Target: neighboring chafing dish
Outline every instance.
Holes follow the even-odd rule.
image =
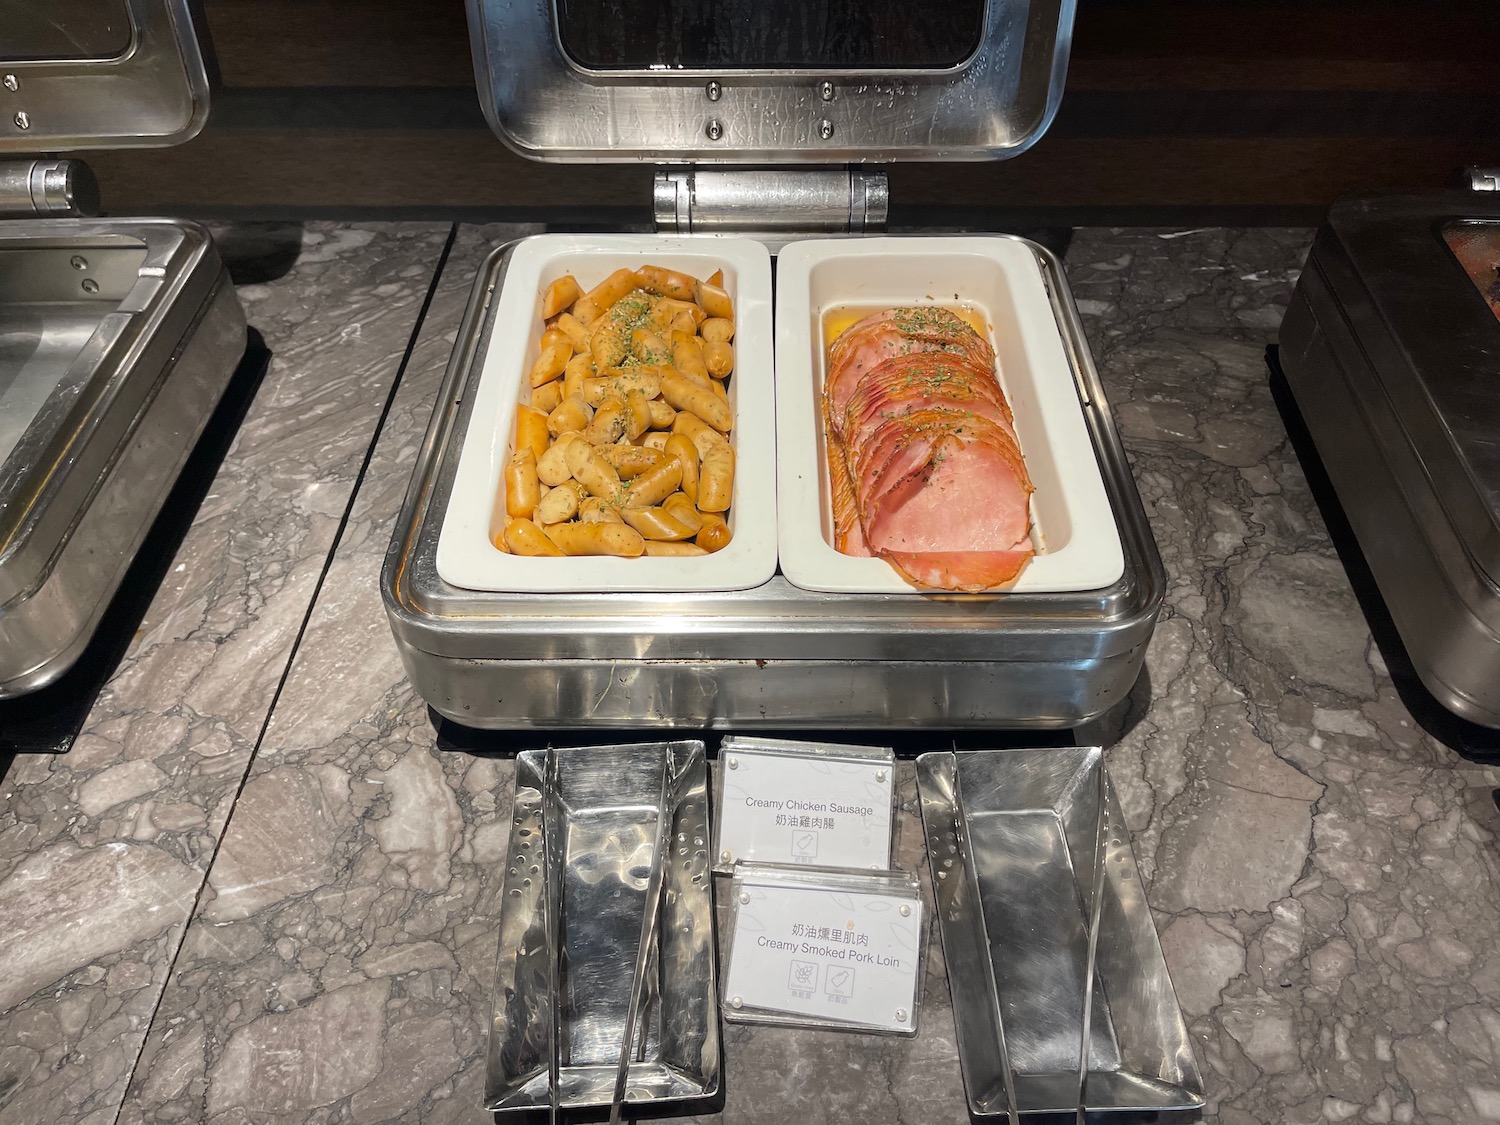
[[[1450,248],[1444,232],[1466,221],[1494,223],[1492,243],[1500,248],[1500,199],[1478,192],[1409,199],[1350,201],[1336,204],[1318,235],[1281,328],[1279,359],[1285,375],[1400,635],[1424,684],[1444,706],[1469,721],[1500,728],[1500,370],[1500,323]]]
[[[0,45],[0,159],[0,183],[0,216],[26,216],[0,222],[0,699],[32,692],[60,677],[81,653],[238,365],[246,341],[244,313],[207,231],[197,225],[146,219],[36,218],[89,213],[98,207],[98,186],[82,162],[37,153],[179,144],[200,132],[209,111],[209,83],[188,0],[116,0],[98,3],[6,5]]]
[[[1103,590],[1058,594],[942,595],[820,594],[797,589],[780,576],[751,591],[691,594],[496,594],[461,590],[440,580],[435,564],[437,538],[473,401],[472,397],[509,251],[498,248],[480,272],[393,537],[382,578],[382,593],[407,672],[419,691],[440,714],[476,727],[939,726],[1070,727],[1101,714],[1123,698],[1136,679],[1164,592],[1165,576],[1058,260],[1043,247],[1027,243],[1039,261],[1125,553],[1123,577]]]
[[[194,225],[145,220],[39,220],[0,222],[0,488],[0,698],[27,693],[56,680],[81,652],[226,386],[245,345],[245,320],[232,286],[206,231]]]
[[[1101,787],[1102,755],[1097,748],[927,753],[918,759],[918,785],[966,1092],[971,1111],[981,1117],[1021,1112],[1069,1112],[1080,1104],[1096,1110],[1189,1110],[1203,1106],[1202,1082],[1137,871],[1122,812],[1106,782]],[[1079,1057],[1085,1027],[1089,1032],[1088,1066],[1080,1098]],[[1090,914],[1097,902],[1097,959],[1091,957]],[[1103,819],[1098,805],[1101,788],[1107,795]],[[1102,823],[1110,827],[1102,842],[1096,838]]]

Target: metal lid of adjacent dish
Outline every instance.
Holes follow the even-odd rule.
[[[1006,158],[1024,151],[1047,129],[1060,101],[1071,40],[1074,0],[956,0],[936,7],[899,0],[659,0],[643,5],[620,0],[468,0],[470,30],[480,99],[494,132],[524,156],[561,161],[643,161],[681,163],[838,163]]]
[[[204,127],[209,107],[209,85],[204,57],[190,15],[190,0],[48,0],[45,4],[0,0],[0,20],[5,26],[0,42],[0,153],[56,152],[83,149],[168,146],[191,139]]]
[[[1500,281],[1500,199],[1487,199],[1481,194],[1453,194],[1427,197],[1345,201],[1334,206],[1316,258],[1338,294],[1341,310],[1358,337],[1402,432],[1420,461],[1426,482],[1404,481],[1404,485],[1430,488],[1475,565],[1500,584],[1500,385],[1495,358],[1500,355],[1500,314],[1487,303],[1483,281]],[[1459,234],[1491,256],[1490,278],[1473,278],[1456,251]]]

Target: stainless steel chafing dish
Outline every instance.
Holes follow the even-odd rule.
[[[209,107],[206,73],[185,0],[117,0],[104,6],[68,3],[9,9],[0,54],[0,216],[30,216],[0,220],[0,698],[28,693],[57,679],[83,649],[232,374],[245,345],[244,316],[208,233],[196,225],[150,220],[42,218],[88,211],[97,205],[92,177],[79,161],[12,154],[180,142],[198,133]]]
[[[812,593],[777,575],[757,589],[725,593],[484,594],[451,586],[439,577],[435,549],[510,253],[499,247],[480,270],[395,532],[381,586],[399,649],[414,685],[441,715],[477,727],[805,727],[809,726],[1070,727],[1100,714],[1123,698],[1137,678],[1164,592],[1165,577],[1060,264],[1049,251],[1027,243],[1036,256],[1123,546],[1125,572],[1109,587],[1079,593],[928,596]],[[744,5],[753,35],[691,35],[693,0],[675,0],[670,15],[654,9],[648,34],[633,24],[635,7],[608,0],[532,5],[470,0],[469,15],[482,103],[497,134],[525,156],[565,160],[670,160],[655,179],[655,228],[662,233],[737,232],[779,247],[802,236],[882,231],[888,203],[885,175],[877,170],[807,166],[910,159],[991,159],[1017,154],[1038,139],[1056,111],[1066,66],[1073,8],[1065,2],[955,4],[942,32],[912,45],[864,27],[847,36],[802,27],[804,6]],[[726,170],[703,165],[773,162],[777,168]]]
[[[1500,242],[1500,198],[1495,193],[1496,177],[1475,175],[1476,188],[1488,183],[1490,190],[1416,198],[1346,201],[1335,206],[1317,237],[1280,332],[1280,363],[1415,670],[1438,702],[1469,721],[1500,728],[1500,362]]]

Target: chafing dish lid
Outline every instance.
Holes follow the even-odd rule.
[[[648,161],[682,163],[834,163],[1008,158],[1031,146],[1051,123],[1061,96],[1071,38],[1074,0],[954,0],[940,6],[901,0],[603,0],[469,0],[469,23],[481,102],[495,133],[526,157],[566,161]]]
[[[1462,233],[1500,265],[1500,202],[1468,193],[1432,197],[1344,201],[1330,211],[1328,231],[1333,241],[1328,277],[1412,448],[1420,458],[1427,481],[1475,564],[1495,582],[1500,582],[1500,319],[1489,307],[1482,289],[1455,254],[1450,236]]]
[[[191,139],[202,129],[209,109],[209,87],[204,57],[190,16],[190,0],[0,0],[0,154],[54,152],[84,149],[167,146]]]

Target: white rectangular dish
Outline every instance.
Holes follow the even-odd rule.
[[[835,593],[933,593],[910,585],[882,558],[844,555],[836,549],[821,402],[826,371],[825,318],[833,310],[925,305],[966,306],[981,314],[998,361],[1000,383],[1014,412],[1015,427],[1033,486],[1031,535],[1036,554],[1007,592],[1047,593],[1100,589],[1117,581],[1125,570],[1121,542],[1037,258],[1023,241],[1001,236],[844,239],[794,242],[782,249],[778,261],[777,326],[778,537],[781,571],[790,582],[807,590]]]
[[[775,441],[770,253],[762,244],[744,239],[697,236],[615,235],[538,235],[517,245],[505,276],[448,507],[443,518],[436,555],[437,570],[444,581],[471,590],[502,592],[697,592],[751,589],[771,579],[776,567]],[[705,279],[719,269],[735,307],[735,367],[727,388],[735,422],[729,437],[737,455],[733,499],[727,518],[734,537],[724,549],[702,557],[521,557],[496,548],[492,539],[503,527],[502,473],[513,451],[516,407],[531,396],[526,376],[540,351],[542,293],[549,283],[571,272],[586,292],[615,270],[659,265]]]

